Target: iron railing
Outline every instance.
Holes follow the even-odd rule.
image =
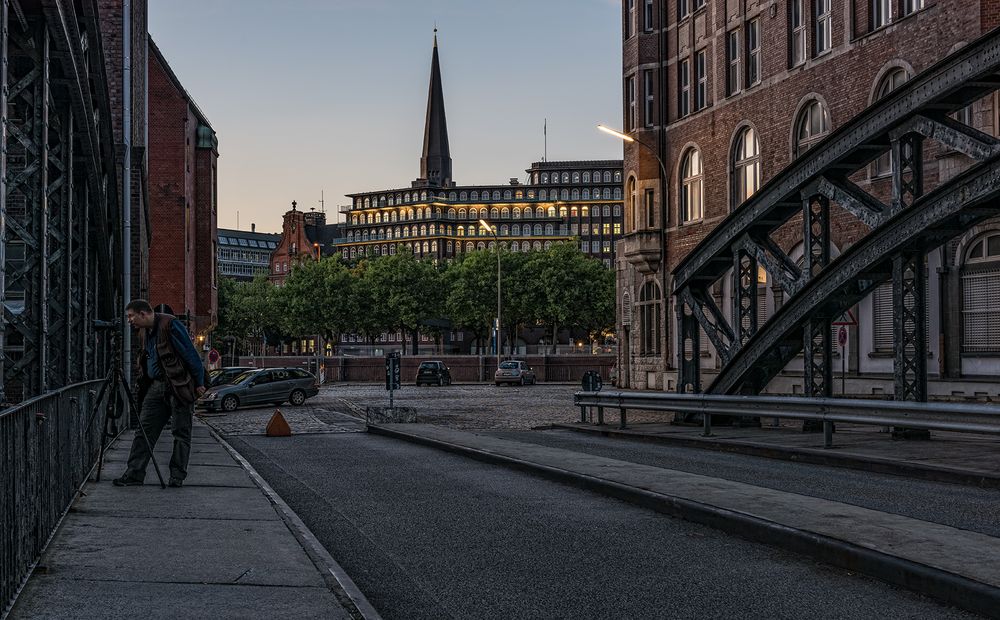
[[[97,461],[100,449],[104,417],[103,406],[97,415],[91,415],[102,380],[93,380],[78,383],[36,397],[0,412],[0,617],[5,617],[45,547]]]
[[[581,422],[587,422],[587,407],[597,407],[599,425],[604,423],[604,408],[619,409],[621,429],[626,427],[626,410],[660,411],[681,414],[701,414],[704,436],[710,436],[713,416],[781,418],[822,422],[827,449],[833,445],[833,423],[845,423],[899,428],[1000,435],[1000,406],[993,405],[934,402],[930,403],[861,399],[814,398],[771,396],[740,396],[612,391],[608,392],[576,392],[574,401],[581,411]]]

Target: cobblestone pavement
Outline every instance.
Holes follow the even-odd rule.
[[[416,387],[408,384],[394,393],[394,406],[414,408],[419,422],[470,430],[524,430],[556,423],[579,421],[579,410],[573,406],[573,393],[580,388],[576,385],[541,384],[530,386],[510,386],[498,387],[491,384],[464,384],[439,387]],[[309,399],[303,407],[282,406],[281,410],[294,433],[354,432],[362,430],[366,406],[388,407],[388,393],[381,384],[336,384],[323,387],[318,395]],[[247,435],[262,434],[274,407],[241,409],[229,414],[203,414],[203,420],[224,434]],[[651,419],[663,420],[662,414],[652,414]],[[630,414],[630,420],[638,422],[643,420]]]

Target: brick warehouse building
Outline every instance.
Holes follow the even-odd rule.
[[[956,49],[996,26],[1000,19],[999,2],[854,0],[839,4],[828,0],[734,3],[721,0],[623,0],[623,129],[640,142],[625,145],[625,236],[619,244],[617,274],[619,349],[622,384],[639,389],[675,389],[677,356],[670,272],[732,210],[796,157],[879,98]],[[928,254],[931,395],[996,394],[995,376],[1000,369],[1000,310],[988,293],[1000,288],[1000,226],[981,225]],[[892,393],[892,305],[887,284],[853,309],[859,326],[851,328],[844,361],[856,380],[848,390],[865,394]],[[940,149],[925,152],[924,185],[929,189],[960,172],[969,162],[964,155]],[[892,161],[885,155],[850,180],[878,197],[888,196]],[[997,101],[991,96],[966,108],[956,118],[994,136],[998,134]],[[836,256],[865,234],[864,226],[847,213],[834,210],[832,255]],[[783,294],[764,270],[758,269],[759,319],[764,319],[781,306]],[[802,259],[800,218],[779,231],[774,237],[793,260]],[[800,359],[768,387],[775,392],[799,392],[802,386]],[[703,334],[702,373],[706,386],[720,362]],[[718,306],[731,315],[728,277],[713,290]],[[664,163],[665,179],[656,156]]]
[[[421,257],[448,259],[470,251],[494,248],[496,243],[491,235],[478,223],[480,219],[496,225],[500,244],[514,252],[547,249],[554,242],[578,238],[584,253],[602,260],[610,268],[613,264],[615,242],[621,234],[622,210],[622,163],[616,160],[597,161],[535,162],[527,171],[527,184],[513,177],[508,183],[484,186],[458,186],[453,180],[437,42],[435,33],[420,175],[409,187],[350,194],[351,203],[345,211],[344,237],[339,249],[348,259],[366,255],[395,254],[401,246]]]
[[[149,250],[150,280],[149,300],[155,305],[168,304],[176,314],[186,314],[189,318],[188,326],[193,336],[203,343],[217,323],[217,172],[218,142],[214,130],[180,82],[155,44],[149,40],[149,199],[152,237]]]

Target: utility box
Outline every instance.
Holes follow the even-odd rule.
[[[603,383],[600,374],[595,371],[586,371],[582,378],[582,390],[586,392],[597,392],[601,390]]]

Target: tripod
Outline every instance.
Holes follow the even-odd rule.
[[[100,482],[107,440],[118,436],[117,421],[126,409],[133,418],[138,419],[138,408],[133,394],[122,368],[121,328],[112,328],[112,362],[107,375],[95,401],[94,409],[87,427],[88,429],[99,411],[102,398],[107,394],[107,401],[105,405],[105,416],[101,439],[100,451],[96,476],[96,482]],[[140,422],[138,428],[149,449],[150,457],[162,488],[166,488],[161,472],[153,452],[153,446]]]

